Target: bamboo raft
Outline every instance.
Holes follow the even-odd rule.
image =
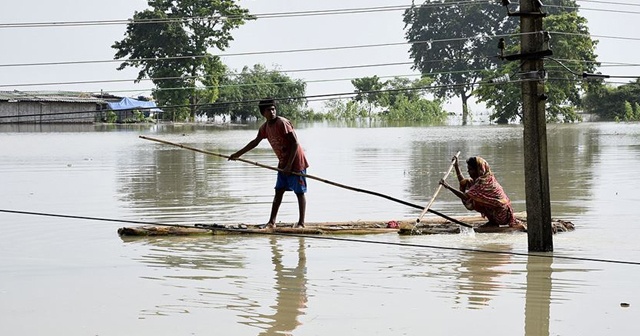
[[[377,192],[349,186],[331,181],[311,175],[298,173],[291,173],[342,188],[379,197],[418,209],[423,210],[418,219],[411,219],[383,221],[364,221],[308,223],[302,228],[296,228],[291,224],[278,223],[276,228],[265,228],[256,224],[234,224],[230,225],[218,224],[195,225],[191,226],[179,225],[159,225],[135,227],[124,227],[117,230],[121,236],[146,236],[197,235],[260,234],[370,234],[378,233],[396,233],[406,235],[457,233],[461,232],[462,227],[483,233],[493,233],[526,231],[526,215],[522,213],[515,215],[524,223],[524,228],[498,227],[486,227],[480,226],[486,222],[480,215],[454,218],[429,208],[443,186],[439,185],[435,193],[426,207],[405,201]],[[231,160],[230,156],[144,136],[138,136],[143,139],[174,146]],[[552,229],[554,233],[574,230],[573,224],[567,221],[552,219]],[[265,165],[258,163],[238,158],[234,160],[277,171],[284,172],[282,169]],[[455,161],[460,152],[454,156],[450,167],[442,180],[446,179],[454,167]],[[421,220],[427,211],[441,218]]]
[[[254,234],[296,234],[311,235],[324,234],[333,235],[344,234],[348,235],[392,233],[404,235],[447,234],[455,234],[469,228],[463,228],[459,225],[445,219],[437,218],[425,218],[418,223],[413,219],[381,221],[358,221],[336,222],[307,223],[303,228],[293,227],[294,224],[278,223],[276,228],[265,228],[257,224],[220,224],[185,226],[181,225],[149,225],[134,227],[123,227],[118,229],[118,235],[123,236],[176,236]],[[472,226],[475,232],[482,233],[493,233],[526,232],[526,230],[512,228],[507,226],[497,227],[481,227],[487,220],[478,215],[474,216],[454,217],[457,219]],[[573,231],[575,226],[571,222],[558,219],[552,219],[553,233]],[[519,213],[515,215],[526,225],[526,213]]]

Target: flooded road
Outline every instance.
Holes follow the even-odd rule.
[[[0,221],[4,236],[0,248],[0,335],[343,335],[627,335],[639,333],[640,279],[639,208],[640,124],[610,123],[587,123],[575,125],[548,125],[549,165],[553,217],[574,221],[576,231],[554,235],[554,253],[543,256],[527,256],[527,234],[482,234],[470,232],[455,235],[401,236],[394,234],[336,237],[223,236],[207,237],[120,238],[115,231],[124,223],[8,213],[1,209],[122,220],[191,225],[197,223],[265,223],[269,216],[276,172],[138,138],[141,134],[229,156],[255,136],[257,126],[227,127],[180,125],[122,126],[0,126]],[[359,128],[325,124],[295,125],[310,163],[308,173],[334,182],[384,194],[416,204],[427,204],[458,149],[463,158],[476,155],[484,157],[509,195],[516,211],[525,211],[522,128],[518,126],[400,127]],[[416,219],[421,211],[387,200],[309,179],[307,222]],[[432,208],[449,215],[470,214],[452,194],[442,190]],[[266,141],[242,158],[275,167],[277,161]],[[286,193],[278,219],[289,224],[298,220],[295,195]]]

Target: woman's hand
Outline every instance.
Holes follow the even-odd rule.
[[[441,179],[439,183],[439,184],[448,189],[450,189],[451,188],[449,184],[443,179]]]
[[[458,165],[459,167],[459,163],[458,156],[454,156],[452,159],[453,163],[453,165],[457,167]]]

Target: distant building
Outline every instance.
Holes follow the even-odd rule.
[[[92,123],[96,121],[97,112],[101,110],[106,103],[105,99],[94,96],[88,93],[74,92],[21,91],[13,90],[15,91],[0,91],[0,123]]]

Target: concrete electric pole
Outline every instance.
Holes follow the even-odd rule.
[[[543,57],[552,55],[549,45],[549,34],[543,31],[542,21],[545,15],[540,8],[544,5],[538,0],[520,0],[520,12],[511,12],[507,9],[509,16],[520,16],[521,48],[520,54],[503,56],[504,59],[512,61],[518,60],[522,62],[521,67],[521,81],[524,131],[524,164],[528,237],[528,250],[534,252],[546,252],[553,251],[553,235],[551,219],[548,164],[545,103],[547,96],[544,90],[544,82],[546,75],[544,68]],[[502,4],[507,7],[509,0],[502,0]]]
[[[544,16],[541,12],[541,3],[537,0],[520,0],[521,15],[521,52],[525,55],[529,54],[534,56],[530,58],[525,58],[522,66],[523,74],[522,90],[523,104],[524,141],[524,165],[528,235],[528,250],[539,252],[553,251],[549,184],[545,102],[547,97],[544,91],[544,79],[546,75],[543,62],[542,55],[536,57],[535,55],[544,53],[543,47],[548,36],[543,32],[542,21]]]

